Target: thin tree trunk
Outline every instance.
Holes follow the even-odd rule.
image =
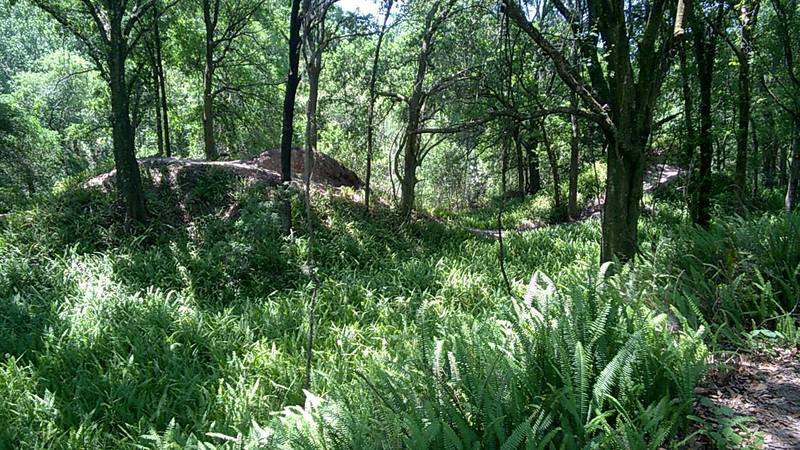
[[[570,117],[571,132],[570,141],[570,155],[569,178],[568,207],[568,212],[570,220],[576,220],[579,213],[577,204],[579,165],[579,145],[580,139],[577,120],[577,116],[573,114]],[[577,95],[573,93],[571,101],[572,108],[578,109]]]
[[[388,21],[391,10],[393,4],[393,0],[386,1],[386,10],[373,57],[369,86],[370,103],[368,112],[367,143],[367,159],[365,183],[365,208],[369,212],[371,197],[371,187],[372,163],[374,152],[374,136],[375,106],[377,97],[376,90],[380,54],[383,41],[387,28]]]
[[[686,42],[682,41],[679,48],[679,55],[681,78],[681,82],[684,104],[684,122],[685,132],[684,153],[687,164],[692,165],[696,143],[693,116],[693,96],[691,91],[690,76],[686,54]]]
[[[787,164],[788,158],[786,145],[780,145],[779,148],[778,160],[778,164],[779,178],[780,186],[788,186],[789,182],[789,176]],[[790,126],[793,130],[794,124],[794,118],[790,115],[788,116]]]
[[[158,8],[158,1],[154,6],[154,14],[156,18],[154,24],[155,46],[155,54],[158,76],[159,98],[161,102],[161,111],[163,139],[165,154],[168,158],[172,156],[168,110],[168,103],[166,91],[166,83],[165,72],[163,67],[162,46],[160,31],[160,12]]]
[[[321,70],[321,52],[311,56],[312,61],[307,63],[307,72],[309,84],[309,95],[306,107],[306,137],[304,157],[303,178],[306,191],[306,197],[310,199],[310,187],[311,179],[314,167],[314,160],[317,147],[318,133],[318,129],[317,110],[318,104],[319,82]],[[306,214],[310,218],[310,201],[305,204],[307,209]],[[314,52],[320,51],[315,49]]]
[[[751,162],[753,177],[753,183],[751,195],[755,197],[758,193],[759,187],[759,166],[760,148],[757,130],[755,123],[751,115],[750,127],[751,125],[752,149]]]
[[[710,31],[708,26],[698,19],[693,21],[695,26],[694,45],[697,75],[700,93],[700,104],[699,108],[700,122],[700,129],[697,138],[700,149],[700,159],[697,173],[692,175],[690,191],[693,201],[690,207],[693,223],[703,227],[708,227],[710,222],[710,178],[714,154],[713,147],[712,94],[717,35]],[[721,8],[717,16],[717,23],[721,22]],[[701,14],[696,8],[693,13]]]
[[[785,199],[785,204],[786,210],[790,212],[794,210],[798,207],[798,197],[800,194],[798,191],[798,185],[800,182],[800,115],[794,117],[792,122],[793,128],[792,150],[791,161],[787,183],[787,193]]]
[[[751,101],[750,100],[750,72],[749,53],[748,56],[739,58],[739,95],[737,112],[738,122],[736,135],[737,147],[735,167],[735,184],[740,195],[746,193],[749,134],[750,112]]]
[[[748,137],[751,112],[750,65],[752,54],[752,42],[753,38],[752,31],[759,8],[759,0],[756,0],[753,5],[742,4],[740,12],[741,40],[740,49],[736,52],[739,65],[738,81],[739,85],[738,114],[738,126],[736,135],[737,143],[737,148],[735,172],[735,182],[740,195],[746,194],[747,186],[747,179],[748,149],[749,141]]]
[[[24,174],[24,178],[28,193],[29,198],[30,197],[36,194],[36,190],[35,177],[34,171],[30,164],[24,163],[24,169],[23,167]]]
[[[158,156],[164,156],[164,146],[162,122],[162,117],[160,92],[160,86],[157,62],[156,61],[156,53],[154,49],[151,49],[152,76],[153,86],[153,92],[155,96],[155,115]]]
[[[214,127],[214,97],[213,88],[215,67],[214,58],[214,51],[215,47],[214,38],[216,23],[216,18],[212,16],[211,5],[208,0],[204,0],[205,43],[205,59],[203,75],[203,114],[202,118],[204,146],[205,156],[207,160],[217,160],[219,156],[216,146]]]
[[[767,128],[769,131],[770,137],[767,143],[762,149],[763,163],[764,185],[767,188],[775,188],[776,164],[777,147],[774,133],[774,123],[771,114],[767,111]]]
[[[516,150],[518,154],[518,178],[520,176],[518,189],[520,197],[524,197],[527,193],[529,182],[529,175],[528,170],[529,164],[526,152],[521,137],[521,131],[519,125],[515,128],[514,141]]]
[[[553,192],[554,208],[557,212],[561,207],[560,176],[558,166],[558,160],[554,150],[551,145],[548,134],[543,121],[541,121],[540,126],[542,133],[543,141],[550,165],[553,185]]]

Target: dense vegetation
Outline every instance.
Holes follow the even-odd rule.
[[[800,7],[795,0],[698,2],[422,0],[370,4],[343,0],[176,0],[172,1],[0,0],[0,448],[604,448],[758,447],[744,419],[732,426],[707,420],[695,411],[701,386],[715,354],[771,350],[800,345],[800,213],[797,208],[800,161]],[[335,157],[361,177],[357,178],[318,152]]]

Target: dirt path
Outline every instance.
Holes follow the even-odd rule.
[[[714,433],[720,436],[732,432],[737,434],[745,445],[757,445],[762,438],[765,449],[800,449],[800,354],[796,348],[778,350],[773,354],[749,354],[737,355],[721,362],[724,369],[713,369],[706,384],[696,389],[701,398],[694,413],[706,422],[697,428],[703,436],[691,448],[700,448],[712,444]],[[743,424],[738,424],[736,417],[750,418]]]

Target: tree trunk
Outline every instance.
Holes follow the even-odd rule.
[[[739,60],[739,93],[737,113],[738,119],[738,123],[736,135],[737,147],[735,167],[735,182],[737,190],[740,195],[746,194],[747,178],[748,146],[751,102],[750,97],[750,71],[749,52],[742,51]],[[748,34],[743,31],[743,39]]]
[[[172,156],[168,110],[168,104],[166,90],[166,80],[163,66],[162,47],[159,22],[160,22],[160,12],[158,8],[158,1],[154,6],[154,14],[156,18],[154,24],[155,46],[155,55],[158,74],[158,86],[160,91],[159,96],[161,103],[161,107],[162,131],[165,154],[168,158]]]
[[[764,185],[767,188],[771,188],[775,187],[777,147],[776,140],[774,134],[774,123],[771,114],[768,113],[767,120],[767,128],[769,131],[771,136],[762,150],[763,163]]]
[[[713,160],[712,113],[712,97],[713,63],[714,54],[713,49],[708,58],[698,58],[698,75],[700,90],[700,106],[699,110],[701,123],[699,135],[700,159],[698,173],[692,177],[694,204],[692,210],[694,223],[703,227],[708,227],[710,220],[710,194],[711,182],[710,178]]]
[[[156,53],[154,49],[151,49],[151,55],[153,90],[155,97],[155,120],[157,139],[158,156],[164,156],[164,146],[161,111],[160,86],[158,68],[156,58]]]
[[[289,44],[289,61],[288,74],[283,107],[283,117],[281,143],[281,173],[283,182],[290,182],[292,177],[291,168],[292,147],[294,116],[296,94],[300,80],[299,73],[300,28],[301,28],[300,8],[301,0],[292,0],[291,9]]]
[[[553,192],[554,208],[557,212],[561,207],[560,178],[557,155],[551,145],[545,126],[544,122],[543,120],[540,124],[542,133],[543,141],[550,165],[553,185]]]
[[[786,210],[790,212],[794,210],[798,207],[798,185],[800,182],[800,116],[795,116],[792,121],[793,129],[792,149],[791,160],[787,185],[787,193],[785,199],[785,204]]]
[[[541,178],[539,168],[539,160],[537,148],[539,143],[529,143],[522,141],[527,153],[528,167],[528,176],[527,193],[530,195],[536,195],[541,189]]]
[[[393,0],[389,0],[386,4],[386,10],[373,57],[369,86],[369,95],[370,101],[368,113],[367,142],[367,160],[365,182],[365,208],[369,212],[371,197],[371,187],[372,163],[374,152],[375,105],[377,97],[376,90],[380,54],[383,41],[387,29],[387,25],[393,2]]]
[[[779,146],[778,160],[778,164],[779,178],[780,186],[787,186],[789,182],[788,170],[787,163],[788,158],[787,152],[787,148],[784,144]],[[794,126],[794,118],[790,115],[788,116],[790,126],[793,130]]]
[[[414,95],[409,103],[408,119],[406,129],[406,142],[404,154],[403,176],[400,181],[401,193],[400,215],[406,219],[410,218],[412,212],[415,207],[415,189],[417,181],[416,173],[418,164],[419,144],[420,136],[416,132],[419,126],[420,119],[419,100],[415,100],[416,95]]]
[[[512,130],[512,138],[514,143],[517,178],[517,182],[516,195],[522,197],[525,195],[525,164],[522,146],[519,138],[520,132],[520,128],[518,123],[514,123]]]
[[[423,86],[428,67],[428,57],[431,50],[432,30],[428,29],[423,37],[418,58],[416,74],[412,94],[408,101],[408,111],[405,135],[404,169],[401,184],[401,196],[400,213],[402,217],[409,219],[415,206],[415,188],[418,181],[416,174],[419,162],[420,142],[420,136],[417,132],[421,121],[422,109],[424,105]],[[435,11],[429,12],[427,28],[429,27]]]
[[[115,163],[117,171],[117,189],[125,204],[126,219],[142,223],[145,219],[146,215],[141,179],[138,164],[135,153],[134,134],[130,118],[128,90],[126,82],[125,66],[127,50],[122,33],[122,11],[118,11],[110,20],[109,80],[111,96],[113,150]]]
[[[203,115],[202,120],[205,158],[208,160],[217,160],[219,156],[216,146],[214,127],[214,96],[213,87],[215,69],[214,54],[215,45],[214,38],[216,19],[212,17],[211,6],[209,1],[204,1],[205,43],[205,59],[203,75]]]
[[[758,194],[759,186],[759,166],[760,148],[757,130],[755,123],[751,115],[750,128],[751,126],[752,147],[751,164],[753,175],[753,182],[751,194],[754,198]]]
[[[307,70],[309,85],[309,95],[306,107],[306,137],[304,159],[303,179],[306,191],[306,214],[309,220],[311,216],[310,193],[310,187],[311,179],[314,167],[314,159],[317,147],[318,133],[317,107],[318,103],[319,83],[321,68],[321,52],[311,56],[314,61],[308,63]]]
[[[640,204],[643,193],[644,156],[647,139],[642,139],[640,134],[636,140],[630,131],[623,134],[621,129],[619,134],[629,143],[626,145],[610,140],[607,161],[607,176],[606,199],[603,211],[601,257],[602,262],[618,260],[623,263],[633,260],[638,248],[638,221],[640,214]]]
[[[686,43],[682,41],[679,48],[679,55],[681,78],[681,82],[684,104],[684,125],[685,129],[684,154],[688,165],[692,167],[696,142],[693,117],[693,98],[691,90],[690,75],[686,55]]]
[[[570,141],[570,150],[569,182],[568,205],[568,212],[570,220],[576,220],[579,214],[577,202],[578,188],[579,162],[579,145],[580,139],[577,120],[577,116],[573,114],[570,117],[571,132]],[[578,109],[577,95],[573,93],[571,103],[573,108]]]
[[[744,1],[740,7],[741,44],[737,54],[739,66],[739,74],[738,126],[736,135],[737,143],[737,148],[735,172],[735,182],[740,195],[745,195],[747,190],[748,138],[751,110],[750,67],[752,52],[753,29],[759,9],[759,0],[755,0],[751,6]]]

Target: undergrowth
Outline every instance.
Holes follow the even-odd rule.
[[[707,343],[733,330],[782,326],[797,311],[799,216],[767,215],[761,218],[720,221],[708,232],[680,225],[681,214],[668,204],[661,205],[657,216],[642,220],[643,255],[637,268],[604,278],[598,265],[599,222],[594,220],[507,236],[505,258],[514,296],[509,296],[497,266],[497,243],[454,227],[423,220],[407,225],[386,209],[367,215],[344,195],[321,190],[314,199],[315,240],[310,248],[299,199],[294,199],[296,235],[282,234],[276,202],[267,188],[219,182],[194,193],[189,216],[169,193],[148,193],[151,221],[142,228],[125,227],[109,194],[71,187],[7,216],[0,235],[0,448],[476,448],[657,448],[668,445],[685,423],[695,384],[703,371]],[[312,285],[304,265],[312,250],[320,283],[311,393],[303,391],[307,311]]]

